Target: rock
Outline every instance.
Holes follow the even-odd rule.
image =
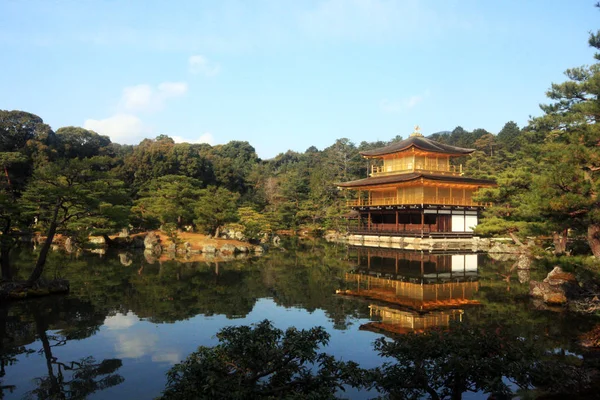
[[[260,241],[260,243],[268,243],[269,239],[269,235],[266,233],[264,233],[261,238]]]
[[[216,253],[217,249],[216,250],[215,246],[209,245],[204,245],[202,249],[202,253],[208,254],[212,254]]]
[[[105,245],[106,243],[104,237],[100,236],[90,236],[88,239],[88,240],[90,244],[99,245]]]
[[[102,256],[106,254],[106,250],[103,248],[99,248],[95,249],[91,249],[90,252],[96,254],[100,254],[98,255]]]
[[[280,237],[276,235],[272,238],[272,242],[275,247],[278,247],[280,244],[281,239],[280,238]]]
[[[530,269],[532,258],[525,254],[520,254],[517,263],[517,269],[522,270],[528,270]]]
[[[183,249],[186,251],[184,252],[191,253],[192,251],[192,245],[188,242],[184,242],[183,247]]]
[[[220,248],[220,252],[225,255],[230,255],[235,253],[236,249],[236,248],[234,245],[230,244],[225,244]]]
[[[248,247],[246,246],[236,246],[236,252],[241,253],[248,253],[249,251]]]
[[[153,251],[151,250],[144,250],[144,257],[147,263],[150,264],[154,264],[157,260],[157,259]]]
[[[153,232],[149,232],[144,239],[144,245],[145,249],[152,250],[160,243],[160,239],[158,235],[157,235]]]
[[[546,304],[553,305],[562,305],[566,303],[567,299],[565,291],[559,286],[553,286],[545,282],[534,281],[530,281],[530,296],[537,298],[541,298]]]
[[[549,272],[547,276],[543,281],[549,284],[556,286],[570,283],[571,284],[577,284],[577,280],[575,276],[571,273],[564,272],[559,266],[555,266],[553,270]]]
[[[129,254],[127,253],[119,253],[119,257],[120,263],[124,266],[130,266],[132,263],[133,262]]]
[[[574,275],[563,271],[560,267],[555,267],[542,282],[534,281],[530,281],[530,296],[537,298],[541,298],[547,305],[563,305],[567,303],[569,299],[577,298],[580,294],[581,290]]]
[[[244,234],[240,231],[236,231],[233,236],[236,240],[241,240],[239,241],[245,240],[245,238]]]
[[[76,249],[76,247],[74,241],[71,237],[67,237],[64,244],[65,250],[68,253],[73,253]]]
[[[172,253],[176,252],[177,251],[177,247],[175,243],[170,243],[167,247],[167,252]]]
[[[518,252],[518,248],[517,250],[514,246],[512,246],[502,243],[495,242],[491,247],[488,252],[491,253],[513,253]]]
[[[264,252],[264,248],[261,246],[255,246],[253,249],[254,252],[257,253],[262,253]]]
[[[517,269],[517,277],[519,282],[521,283],[525,283],[530,281],[530,270],[528,269]]]
[[[129,236],[129,229],[127,228],[123,228],[119,233],[119,237],[124,238]]]

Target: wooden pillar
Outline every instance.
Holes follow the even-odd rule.
[[[398,253],[395,253],[395,271],[397,275],[398,273]]]
[[[372,222],[371,217],[371,213],[372,212],[368,211],[368,220],[367,225],[368,231],[371,231],[371,224]]]
[[[466,197],[465,188],[463,187],[462,193],[462,197],[463,205],[466,205]]]
[[[439,193],[438,189],[439,189],[437,185],[435,187],[435,198],[436,204],[439,204]]]
[[[368,249],[367,258],[368,256],[367,264],[367,268],[370,269],[371,259],[370,249],[369,251]]]
[[[449,194],[450,200],[448,204],[453,205],[452,194],[452,186],[450,186],[449,190]]]
[[[423,236],[424,228],[424,218],[425,212],[424,214],[424,209],[422,209],[421,212],[421,232]]]
[[[395,217],[396,232],[400,231],[399,230],[399,213],[397,209],[395,215],[396,219]]]

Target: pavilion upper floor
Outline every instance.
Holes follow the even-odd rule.
[[[463,174],[463,169],[462,165],[451,165],[450,158],[465,156],[472,153],[474,149],[462,148],[441,143],[432,140],[424,137],[417,131],[407,139],[393,143],[385,147],[361,152],[362,156],[368,159],[374,160],[370,168],[370,176],[375,177],[403,173],[420,172],[459,176]]]

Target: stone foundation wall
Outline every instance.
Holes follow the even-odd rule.
[[[458,250],[481,251],[488,251],[491,247],[491,243],[489,239],[482,239],[478,237],[468,238],[435,239],[429,238],[400,237],[392,236],[365,235],[350,235],[343,237],[338,237],[336,241],[341,241],[351,245],[377,247],[413,250],[425,250],[429,251],[438,250]]]

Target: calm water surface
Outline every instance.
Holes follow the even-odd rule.
[[[379,365],[382,361],[372,349],[372,342],[383,334],[419,331],[463,321],[520,323],[524,338],[543,331],[552,345],[569,350],[578,334],[590,328],[594,321],[538,309],[527,297],[529,273],[508,273],[513,261],[493,260],[486,255],[468,254],[438,254],[347,247],[319,242],[285,242],[286,251],[274,250],[260,257],[217,262],[213,260],[164,261],[147,258],[140,252],[70,255],[54,252],[45,273],[50,277],[60,276],[71,280],[70,295],[0,305],[0,399],[44,398],[59,390],[71,398],[118,399],[149,399],[160,395],[166,381],[165,372],[201,345],[216,345],[215,334],[224,326],[254,323],[269,318],[277,328],[324,326],[331,336],[326,352],[345,360],[353,360],[367,368]],[[14,255],[16,264],[31,265],[32,252],[22,250]],[[348,397],[365,398],[368,394],[349,392]],[[532,271],[533,279],[545,273]],[[342,289],[346,295],[335,295],[336,289]]]

